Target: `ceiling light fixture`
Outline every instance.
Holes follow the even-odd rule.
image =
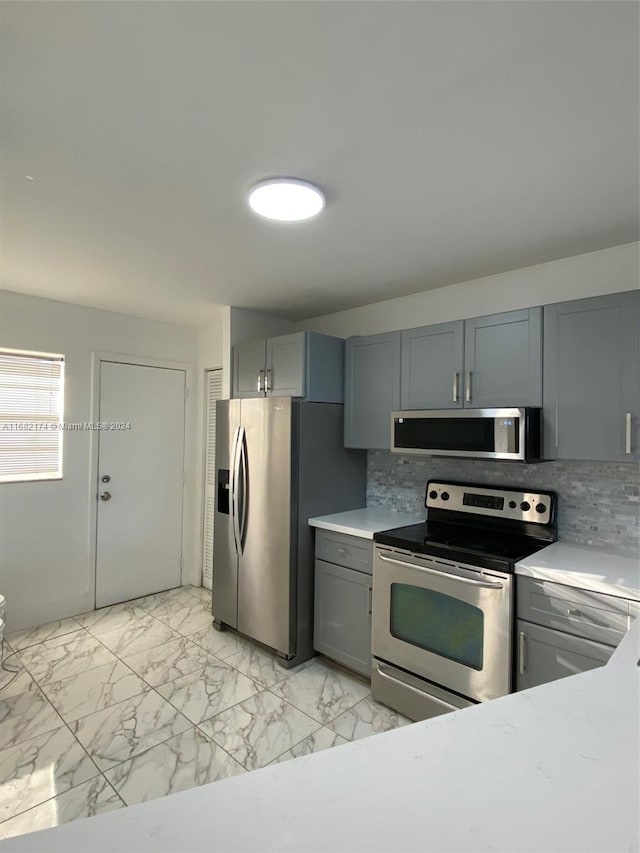
[[[261,181],[252,188],[248,196],[248,203],[253,211],[263,217],[279,221],[290,222],[305,220],[317,215],[325,206],[325,198],[323,194],[317,187],[310,183],[302,180],[289,178],[278,178]]]

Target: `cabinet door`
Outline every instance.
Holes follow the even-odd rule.
[[[639,458],[638,401],[640,375],[638,342],[640,301],[638,291],[622,293],[544,306],[544,450],[546,458],[564,458],[627,461]]]
[[[462,407],[463,336],[464,332],[463,320],[402,331],[401,409],[442,409]]]
[[[522,690],[585,671],[604,665],[613,653],[614,648],[589,640],[518,620],[516,624],[518,649],[517,654],[518,667],[517,676],[517,689]]]
[[[282,396],[305,397],[305,358],[306,352],[304,332],[300,332],[268,339],[266,343],[267,396]]]
[[[345,447],[372,449],[390,449],[391,412],[400,408],[400,332],[348,339],[346,344],[345,361]]]
[[[371,664],[371,576],[349,569],[315,560],[315,571],[314,649],[360,673],[369,676]]]
[[[233,398],[254,398],[264,396],[263,391],[258,391],[258,383],[264,390],[266,340],[262,340],[236,344],[233,349],[234,358],[233,365]]]
[[[480,408],[512,406],[542,406],[542,308],[533,308],[486,316],[465,321],[464,333],[465,369],[464,406],[472,408]]]

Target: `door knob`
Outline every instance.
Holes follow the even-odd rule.
[[[106,501],[110,500],[112,496],[110,492],[109,491],[105,491],[100,494],[100,498],[102,501]]]

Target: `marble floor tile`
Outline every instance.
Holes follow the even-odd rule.
[[[97,637],[103,634],[113,631],[126,629],[138,623],[147,616],[147,611],[133,602],[125,602],[89,612],[76,617],[76,620],[92,634]]]
[[[19,653],[20,659],[35,679],[42,685],[77,674],[115,660],[114,655],[97,640],[83,629],[72,634],[65,635],[25,649]]]
[[[5,699],[0,697],[0,750],[19,744],[29,739],[61,727],[65,724],[39,690],[30,689],[23,693]]]
[[[35,683],[27,671],[21,663],[17,655],[9,652],[3,660],[3,664],[0,667],[0,699],[6,699],[37,688]]]
[[[201,730],[247,769],[251,770],[264,766],[294,746],[318,728],[317,722],[272,693],[264,691],[225,711],[215,717],[200,724]]]
[[[158,687],[156,691],[193,723],[197,724],[221,712],[258,693],[262,688],[241,673],[212,657],[207,666]]]
[[[100,635],[100,641],[117,656],[131,655],[168,642],[172,640],[177,639],[181,636],[162,623],[148,615],[126,629],[113,631]]]
[[[212,659],[209,653],[186,637],[180,638],[132,655],[123,654],[122,660],[135,672],[149,684],[154,687],[174,680],[182,676],[206,666]]]
[[[325,725],[361,700],[371,692],[369,686],[343,673],[333,669],[317,661],[314,661],[300,671],[275,686],[272,691],[324,725]]]
[[[264,687],[269,688],[290,677],[297,670],[288,670],[279,664],[274,653],[267,652],[253,644],[247,644],[243,650],[224,658],[227,663]],[[301,668],[305,668],[305,663]]]
[[[188,635],[211,627],[213,618],[209,607],[202,601],[194,596],[190,596],[188,601],[178,600],[174,602],[162,603],[152,608],[147,612],[151,615],[182,635]]]
[[[148,610],[161,604],[171,601],[188,601],[194,596],[184,587],[178,587],[173,589],[148,595],[133,601],[134,604]]]
[[[200,599],[206,603],[211,610],[212,595],[212,591],[203,587],[187,586],[186,588],[189,593]]]
[[[349,741],[327,728],[324,727],[308,736],[303,740],[271,762],[273,764],[279,763],[347,743]]]
[[[85,671],[69,678],[53,681],[43,687],[46,696],[66,722],[71,722],[117,703],[125,699],[144,693],[150,689],[148,685],[120,661],[114,658],[112,662]]]
[[[367,696],[329,723],[329,728],[350,741],[367,737],[407,725],[412,724],[412,720],[390,709]]]
[[[150,691],[97,712],[70,724],[71,729],[101,770],[106,770],[190,728],[192,724],[156,692]]]
[[[253,645],[250,641],[230,630],[226,630],[221,632],[210,626],[209,627],[189,635],[189,639],[197,644],[213,655],[223,660],[234,654],[246,649],[253,647]]]
[[[67,727],[62,727],[48,733],[29,739],[18,745],[3,749],[0,753],[0,821],[6,820],[98,775],[99,771]]]
[[[218,746],[212,742],[197,728],[193,728],[105,772],[106,776],[127,805],[141,802],[202,785],[245,772],[244,768]]]
[[[63,824],[81,818],[92,816],[123,807],[123,803],[105,778],[100,775],[93,779],[77,786],[23,813],[0,824],[0,838],[7,838]]]
[[[73,618],[69,618],[48,623],[44,625],[11,633],[7,635],[7,639],[14,651],[19,651],[33,645],[81,630],[82,626]]]

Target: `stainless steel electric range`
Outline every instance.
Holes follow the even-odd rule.
[[[514,605],[514,564],[557,539],[557,498],[554,492],[533,492],[507,487],[496,488],[479,485],[441,480],[428,482],[425,499],[427,521],[374,534],[375,547],[373,577],[372,696],[416,721],[511,693],[512,682]]]

